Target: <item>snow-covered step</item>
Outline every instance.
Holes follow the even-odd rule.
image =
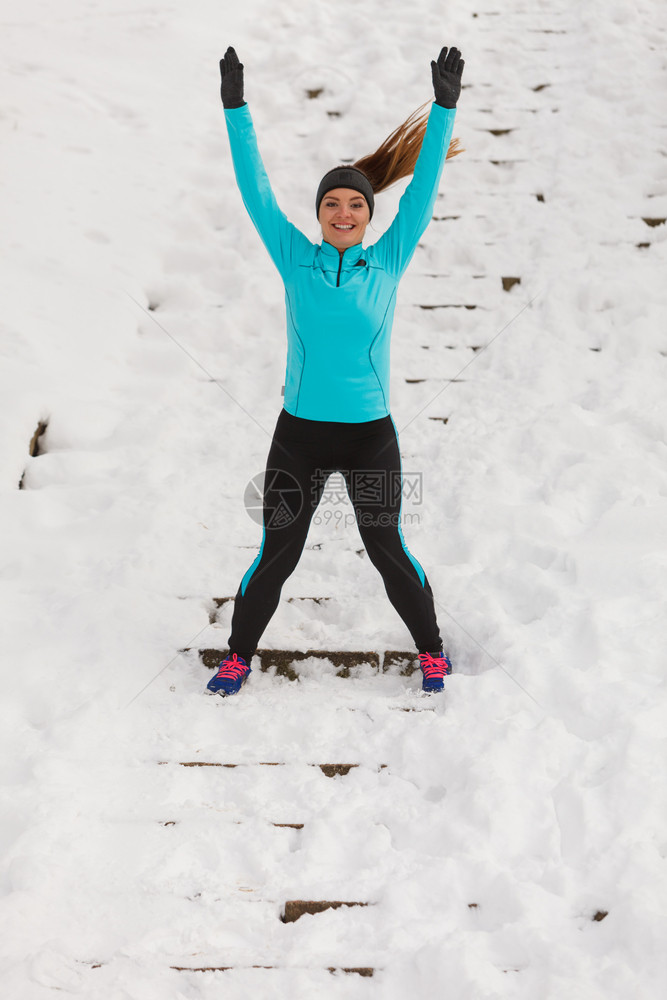
[[[490,273],[464,278],[446,273],[426,273],[405,279],[401,291],[400,301],[403,306],[410,304],[424,309],[438,307],[443,308],[488,309],[495,308],[503,299],[503,292],[511,291],[514,286],[521,283],[521,277],[517,275],[499,275]]]
[[[255,963],[236,961],[232,964],[209,957],[199,961],[192,957],[183,957],[168,959],[160,964],[154,959],[148,964],[145,958],[141,960],[142,971],[149,967],[155,976],[161,967],[181,973],[226,973],[224,980],[229,986],[235,972],[241,974],[247,983],[248,973],[256,972],[258,976],[257,987],[267,981],[259,974],[264,971],[271,972],[270,980],[273,990],[277,988],[281,979],[285,980],[285,992],[280,995],[291,995],[289,987],[293,985],[295,977],[301,974],[307,976],[307,984],[312,988],[315,977],[333,974],[372,977],[376,971],[374,966],[308,965],[287,965]],[[77,965],[83,970],[91,972],[90,989],[96,989],[94,972],[99,969],[109,974],[112,968],[121,965],[127,966],[132,963],[126,959],[122,960],[98,961],[87,959],[79,959]],[[322,978],[322,985],[326,987],[326,979]],[[78,983],[83,982],[79,976]]]
[[[313,915],[324,912],[330,909],[337,909],[343,907],[365,907],[373,904],[366,902],[354,901],[294,900],[289,900],[285,902],[281,916],[281,920],[285,923],[295,922],[306,914]]]
[[[538,206],[548,204],[549,200],[540,185],[531,191],[481,189],[474,191],[474,200],[469,190],[461,190],[457,180],[457,187],[436,203],[434,210],[434,221],[447,222],[452,228],[452,233],[463,236],[468,234],[468,226],[475,220],[497,218],[499,212],[503,212],[503,218],[513,215],[517,216],[542,211]],[[467,268],[464,272],[457,272],[461,278],[468,274]],[[471,198],[474,205],[474,212],[471,213]],[[409,269],[406,278],[410,275]]]
[[[28,454],[32,459],[43,453],[43,438],[48,428],[48,419],[39,419],[28,445]],[[19,489],[25,489],[25,480],[27,469],[27,465],[22,472],[18,484]],[[17,454],[21,454],[18,448],[16,448]]]
[[[309,602],[321,605],[330,600],[332,596],[294,596],[286,598],[288,603],[294,603]],[[217,621],[217,613],[226,603],[234,601],[234,596],[226,596],[222,597],[212,598],[212,607],[210,613],[211,624]]]
[[[187,966],[171,965],[171,969],[181,972],[209,973],[224,972],[241,972],[245,973],[249,970],[269,970],[275,972],[282,972],[292,980],[294,972],[305,972],[311,974],[322,970],[304,966],[293,966],[257,965],[245,966],[235,965]],[[362,977],[372,977],[376,970],[372,967],[344,967],[328,966],[323,969],[330,974],[358,975]],[[309,974],[309,985],[312,989],[313,981]]]
[[[277,675],[293,680],[299,680],[299,664],[311,660],[322,660],[330,662],[335,668],[336,675],[340,677],[349,677],[354,668],[366,666],[376,673],[397,672],[405,676],[411,675],[418,666],[417,652],[413,651],[392,650],[381,653],[374,651],[320,650],[313,649],[303,650],[267,649],[261,648],[256,651],[253,663],[259,660],[259,668],[263,673],[272,671]],[[198,649],[198,654],[205,666],[210,669],[217,669],[223,657],[227,653],[227,649]],[[190,653],[190,648],[182,651]]]
[[[228,763],[209,761],[177,761],[179,767],[219,767],[223,768],[252,767],[285,767],[289,766],[288,762],[282,761],[260,761],[253,763]],[[307,763],[306,766],[319,768],[324,775],[328,777],[343,776],[347,775],[351,769],[362,766],[356,763],[327,763],[319,764]],[[388,765],[380,764],[377,769],[378,771],[383,769]],[[159,761],[159,766],[174,762]],[[294,824],[274,824],[289,826]]]

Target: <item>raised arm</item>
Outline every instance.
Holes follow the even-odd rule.
[[[313,244],[286,217],[277,204],[259,151],[252,118],[243,94],[243,68],[234,49],[230,46],[220,62],[221,82],[221,93],[236,179],[245,206],[251,219],[274,263],[283,278],[291,271],[300,257]]]
[[[401,197],[397,213],[391,225],[375,245],[375,252],[389,272],[400,278],[413,256],[419,240],[431,220],[443,168],[452,135],[457,103],[460,93],[464,62],[458,49],[442,47],[438,60],[431,63],[435,99],[430,111],[427,126],[411,181]]]

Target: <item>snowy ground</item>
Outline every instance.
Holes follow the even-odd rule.
[[[27,1],[2,13],[2,295],[0,381],[2,516],[2,982],[11,1000],[42,1000],[60,991],[98,1000],[202,1000],[222,996],[482,1000],[657,1000],[666,990],[665,597],[667,554],[667,253],[666,14],[659,2],[350,2],[113,4],[108,0]],[[259,546],[261,530],[243,508],[244,485],[262,469],[281,400],[285,355],[282,287],[235,191],[218,86],[217,61],[231,43],[246,66],[246,94],[279,203],[312,240],[320,239],[312,201],[319,178],[333,163],[368,152],[431,93],[429,64],[443,44],[458,44],[467,62],[455,131],[468,152],[446,166],[435,216],[403,282],[394,330],[392,400],[406,471],[423,475],[423,503],[407,506],[406,540],[429,574],[455,666],[444,701],[423,699],[416,679],[361,667],[342,680],[330,664],[307,660],[297,683],[256,670],[238,700],[207,699],[197,648],[226,647],[232,603],[213,614],[213,598],[231,596]],[[409,650],[410,640],[346,517],[352,507],[329,503],[261,645],[281,649]],[[367,902],[284,923],[279,914],[291,899]],[[379,196],[369,243],[388,226],[403,188]],[[320,763],[357,764],[345,775],[326,777]],[[47,425],[35,457],[27,449],[40,420]],[[341,970],[373,967],[372,978]]]

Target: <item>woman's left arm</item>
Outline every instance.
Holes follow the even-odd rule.
[[[400,199],[398,211],[390,227],[375,245],[375,253],[389,272],[400,278],[408,266],[420,238],[431,219],[441,176],[452,134],[464,63],[458,49],[443,47],[437,61],[431,62],[435,100],[431,108],[426,129],[411,181]]]

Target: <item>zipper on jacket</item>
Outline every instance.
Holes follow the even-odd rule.
[[[339,287],[340,283],[340,277],[342,266],[343,258],[343,254],[339,252],[339,265],[337,277],[336,287]]]

